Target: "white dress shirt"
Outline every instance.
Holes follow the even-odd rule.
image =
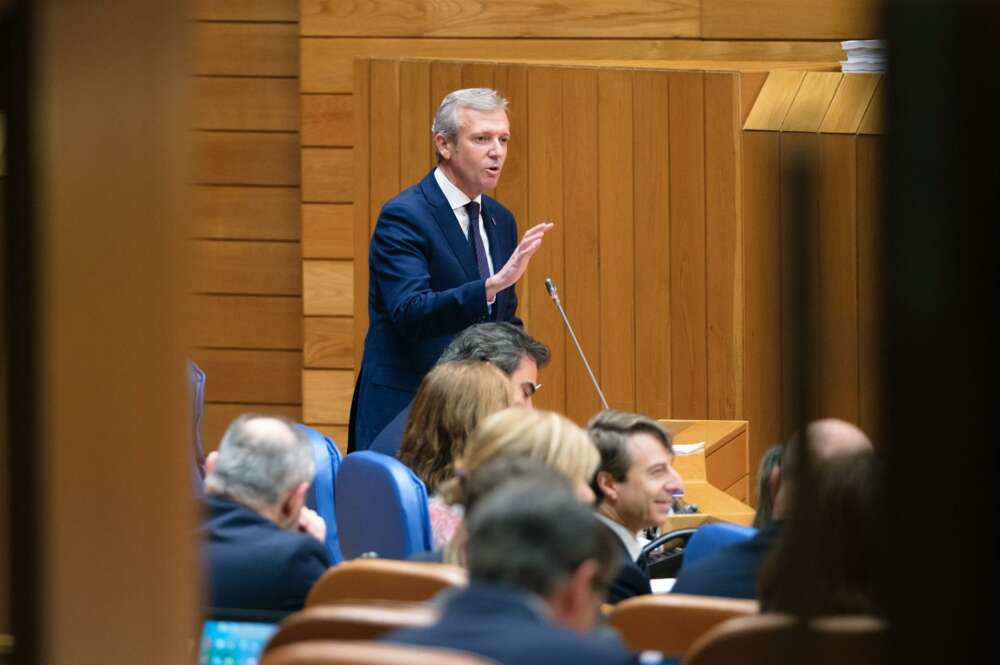
[[[450,181],[440,168],[435,168],[434,177],[445,196],[459,224],[464,236],[468,238],[469,221],[468,212],[464,206],[473,199],[480,205],[480,216],[482,216],[482,196],[471,199]],[[491,276],[495,272],[490,251],[490,244],[483,223],[476,224],[486,252],[486,257]]]

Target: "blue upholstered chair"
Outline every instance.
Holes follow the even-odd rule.
[[[432,543],[425,485],[409,468],[394,458],[370,451],[357,451],[346,456],[341,465],[336,484],[336,505],[342,552],[346,560],[371,552],[383,558],[404,559],[414,553],[430,550]]]
[[[327,529],[326,544],[332,563],[338,563],[344,559],[341,553],[336,515],[335,484],[341,461],[340,453],[335,443],[328,437],[306,425],[296,424],[297,428],[308,436],[312,446],[316,470],[315,477],[306,499],[306,505],[318,513],[325,520]]]
[[[750,539],[757,533],[757,528],[722,522],[701,525],[690,538],[684,550],[683,565],[687,565],[711,555],[727,546]]]

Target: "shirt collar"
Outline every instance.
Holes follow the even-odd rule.
[[[595,515],[613,531],[619,538],[625,546],[633,562],[636,561],[641,553],[642,547],[635,534],[630,532],[626,527],[604,515],[598,511],[595,511]]]
[[[446,198],[452,210],[456,210],[465,206],[469,201],[475,201],[481,205],[481,194],[472,200],[449,180],[440,167],[435,167],[434,174],[435,179]]]

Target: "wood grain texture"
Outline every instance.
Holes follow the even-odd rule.
[[[524,227],[543,221],[553,221],[557,226],[547,234],[541,247],[533,257],[528,269],[522,279],[525,289],[540,291],[545,279],[551,277],[557,286],[564,284],[564,246],[566,235],[571,232],[563,211],[563,140],[561,119],[562,101],[562,74],[553,68],[529,68],[527,74],[528,125],[527,130],[528,156],[528,206],[530,221]],[[550,301],[539,292],[538,297],[532,295],[525,316],[526,329],[535,337],[549,345],[552,352],[551,364],[540,374],[540,381],[547,386],[534,401],[536,406],[561,412],[566,410],[565,382],[567,345],[560,315]]]
[[[370,169],[369,173],[372,212],[377,214],[383,204],[400,191],[400,128],[399,63],[395,61],[372,61],[370,88],[371,102],[369,107],[371,128],[370,143]],[[372,227],[374,229],[374,217]]]
[[[886,400],[884,392],[885,363],[887,342],[885,323],[884,291],[887,286],[885,280],[884,181],[885,138],[878,136],[862,135],[857,137],[857,233],[858,255],[858,369],[859,425],[877,446],[884,441]]]
[[[236,404],[207,402],[204,406],[201,428],[202,443],[206,454],[217,449],[223,434],[234,419],[245,413],[253,413],[263,415],[284,417],[296,422],[301,421],[301,414],[302,410],[300,405],[250,404],[240,403]]]
[[[346,425],[338,425],[318,423],[306,423],[312,428],[331,438],[338,448],[342,457],[347,454],[348,440],[348,429]]]
[[[706,458],[707,480],[713,485],[720,488],[729,487],[747,475],[747,452],[746,439],[742,437],[737,437],[716,448]]]
[[[302,216],[302,258],[307,259],[352,259],[354,250],[354,213],[353,206],[349,204],[303,204],[301,208]]]
[[[197,77],[192,79],[193,115],[195,129],[299,131],[299,100],[298,81],[294,79],[259,78]]]
[[[331,37],[354,36],[385,37],[466,37],[473,34],[482,37],[547,37],[570,38],[592,37],[661,38],[699,36],[699,0],[618,0],[612,3],[605,0],[521,0],[499,3],[486,3],[476,0],[455,0],[445,3],[428,0],[415,0],[406,3],[347,0],[332,3],[321,0],[303,0],[301,10],[302,35]]]
[[[473,62],[462,64],[462,88],[469,88],[484,87],[494,89],[495,64],[491,63]]]
[[[744,418],[749,421],[752,434],[750,438],[751,484],[756,484],[756,462],[771,445],[781,442],[784,436],[781,413],[782,360],[781,356],[782,332],[781,305],[782,291],[780,277],[781,255],[780,206],[780,168],[779,135],[775,132],[744,131],[742,164],[743,178],[742,204],[745,234],[745,291],[746,295],[745,376]]]
[[[431,100],[430,92],[431,64],[426,62],[401,62],[400,67],[400,180],[403,187],[418,182],[427,174],[434,162],[431,136],[432,112],[432,104],[436,105],[440,100]]]
[[[196,292],[200,293],[246,295],[300,295],[302,291],[302,270],[298,243],[280,242],[249,242],[204,240],[193,242],[192,277]]]
[[[575,69],[563,72],[562,106],[576,110],[564,116],[563,137],[564,190],[563,195],[565,270],[565,284],[561,286],[561,298],[573,325],[580,343],[587,354],[600,382],[601,320],[598,183],[598,82],[597,73],[592,70]],[[583,363],[571,348],[566,364],[566,415],[578,423],[584,423],[602,408]]]
[[[220,21],[238,21],[297,22],[299,15],[299,4],[297,0],[197,0],[190,4],[190,16],[194,19]]]
[[[839,43],[826,41],[707,41],[684,39],[653,40],[637,39],[494,39],[482,38],[460,39],[340,38],[307,38],[300,39],[301,65],[301,91],[308,93],[332,93],[351,94],[354,88],[354,58],[451,58],[482,59],[485,53],[502,53],[504,59],[586,61],[604,60],[621,61],[729,61],[760,62],[798,61],[798,69],[808,69],[810,63],[831,66],[843,58]],[[441,96],[436,96],[435,107]]]
[[[303,417],[306,422],[311,422],[346,425],[349,419],[350,407],[354,386],[354,372],[341,370],[321,370],[307,369],[302,372],[302,387],[305,398],[303,404]]]
[[[705,229],[704,84],[702,73],[670,73],[670,221],[670,235],[671,341],[672,418],[707,418],[706,278]]]
[[[207,376],[205,398],[207,402],[235,402],[253,404],[299,404],[302,400],[300,373],[302,365],[302,353],[298,351],[196,349],[191,352],[194,360],[205,372]]]
[[[740,92],[740,122],[741,128],[747,121],[751,111],[761,91],[769,76],[769,72],[742,72],[739,78]]]
[[[600,229],[600,263],[609,268],[601,273],[600,287],[601,335],[601,371],[602,387],[612,409],[635,411],[635,388],[636,358],[634,245],[636,241],[634,228],[633,91],[632,71],[598,71],[597,114],[602,120],[598,125],[598,174]]]
[[[820,132],[827,133],[854,134],[858,132],[861,123],[879,82],[880,76],[875,74],[845,74],[840,84],[820,127]]]
[[[663,72],[636,72],[634,76],[633,131],[635,186],[635,234],[634,251],[635,273],[635,381],[636,411],[658,418],[671,417],[671,374],[670,267],[671,263],[670,238],[669,85],[669,75]]]
[[[197,184],[298,186],[299,182],[299,141],[297,133],[213,132],[200,131],[194,133],[194,177]]]
[[[807,72],[782,124],[781,129],[786,132],[817,132],[843,78],[843,74],[831,72]]]
[[[864,117],[859,128],[859,134],[873,135],[884,134],[885,118],[885,108],[886,86],[884,77],[882,77],[874,93]]]
[[[307,317],[304,321],[304,363],[306,368],[349,369],[354,368],[354,318],[318,317]]]
[[[306,316],[353,316],[353,261],[307,260],[302,263],[303,285],[303,309]]]
[[[300,236],[299,212],[300,198],[299,188],[295,187],[199,186],[193,187],[192,215],[192,235],[197,238],[272,240],[298,240]]]
[[[351,149],[345,148],[303,148],[301,152],[302,184],[302,199],[304,203],[351,203],[353,196],[352,168],[353,158]]]
[[[790,107],[805,77],[805,72],[794,72],[776,71],[768,75],[744,124],[744,129],[751,130],[770,130],[775,131],[781,129],[782,125]]]
[[[701,37],[708,39],[758,39],[762,38],[815,39],[835,40],[880,37],[878,30],[878,3],[874,0],[743,0],[736,2],[729,0],[701,0]]]
[[[341,94],[339,95],[302,95],[301,100],[301,141],[303,146],[318,147],[350,147],[353,143],[353,96]]]
[[[297,297],[240,296],[216,295],[197,295],[192,298],[193,307],[192,318],[192,344],[202,347],[299,350],[302,346],[303,337],[301,320],[302,300]]]
[[[205,75],[267,76],[296,78],[299,74],[298,41],[298,26],[291,24],[255,23],[196,23],[193,32],[194,55],[192,59],[194,74]]]
[[[355,64],[354,118],[353,179],[353,196],[354,224],[353,228],[354,304],[354,342],[355,366],[360,367],[364,341],[368,326],[368,247],[371,229],[374,225],[371,197],[370,161],[371,157],[370,118],[371,90],[370,83],[371,61],[359,59]]]
[[[708,417],[715,419],[734,419],[742,416],[744,395],[744,329],[745,316],[743,223],[741,202],[742,174],[740,167],[742,155],[739,75],[723,73],[705,73],[704,80],[705,154],[712,157],[705,162],[706,279]]]

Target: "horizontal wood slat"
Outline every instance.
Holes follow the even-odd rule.
[[[303,258],[312,259],[352,259],[354,250],[354,213],[353,206],[349,204],[303,204],[302,209],[302,248]]]
[[[701,0],[701,36],[706,39],[756,39],[760,38],[815,39],[829,39],[833,40],[878,37],[877,28],[879,13],[877,0],[810,0]]]
[[[343,425],[348,423],[354,384],[354,373],[349,370],[316,370],[310,369],[302,371],[302,383],[304,396],[303,409],[303,417],[306,422],[313,422]]]
[[[347,455],[348,437],[348,427],[345,425],[325,424],[319,423],[308,423],[310,427],[331,438],[337,446],[342,456]]]
[[[195,295],[192,299],[193,310],[192,315],[193,345],[203,347],[297,350],[302,348],[302,299],[297,297],[242,296],[217,295]]]
[[[206,373],[205,400],[213,402],[235,402],[253,404],[278,404],[293,405],[302,403],[302,393],[300,375],[302,364],[302,353],[297,351],[196,349],[191,352],[194,360]]]
[[[193,224],[192,235],[197,238],[269,240],[298,240],[300,236],[300,193],[298,187],[208,186],[196,186],[193,193],[192,210]]]
[[[276,21],[286,21],[297,22],[299,14],[299,0],[196,0],[191,5],[190,14],[192,18],[204,20]]]
[[[205,240],[193,242],[193,259],[192,272],[194,289],[200,293],[231,294],[302,295],[302,270],[298,243],[219,241]]]
[[[483,2],[479,0],[453,0],[449,2],[430,0],[415,0],[405,3],[381,3],[345,0],[333,3],[322,0],[302,0],[301,33],[307,36],[341,36],[462,37],[474,34],[483,37],[502,37],[513,38],[536,37],[578,38],[589,37],[699,37],[699,0],[524,0],[513,2]]]
[[[194,30],[194,74],[205,75],[273,76],[295,78],[299,73],[298,25],[292,24],[240,23],[196,23]]]
[[[246,404],[212,403],[205,403],[203,412],[201,434],[203,447],[206,453],[213,451],[217,448],[222,436],[229,425],[236,417],[246,413],[284,417],[296,422],[301,421],[301,414],[302,410],[300,405]]]
[[[353,316],[353,261],[308,260],[303,262],[303,293],[304,313],[308,316]]]
[[[300,172],[299,137],[298,133],[214,132],[199,131],[194,134],[195,167],[194,171],[196,184],[257,185],[298,185]]]
[[[350,94],[354,90],[354,58],[435,57],[478,59],[489,53],[502,54],[505,59],[550,60],[720,60],[743,61],[797,61],[821,63],[836,63],[844,57],[838,43],[807,41],[783,42],[757,41],[731,41],[608,39],[567,40],[559,39],[443,39],[355,38],[303,38],[301,42],[301,91],[308,93],[333,93]]]
[[[351,149],[337,148],[304,148],[301,152],[302,184],[302,197],[304,202],[348,203],[352,201],[353,193],[353,182],[352,177],[353,157]]]
[[[354,126],[353,113],[353,96],[344,94],[334,95],[302,95],[301,100],[302,111],[301,120],[302,145],[313,147],[320,146],[329,147],[349,147],[353,145],[353,130]]]
[[[306,368],[340,369],[352,369],[354,365],[354,318],[308,317],[304,321],[305,332],[304,339],[304,362]]]
[[[300,123],[298,81],[294,79],[256,78],[195,77],[192,82],[194,128],[220,130],[251,130],[298,131]]]

